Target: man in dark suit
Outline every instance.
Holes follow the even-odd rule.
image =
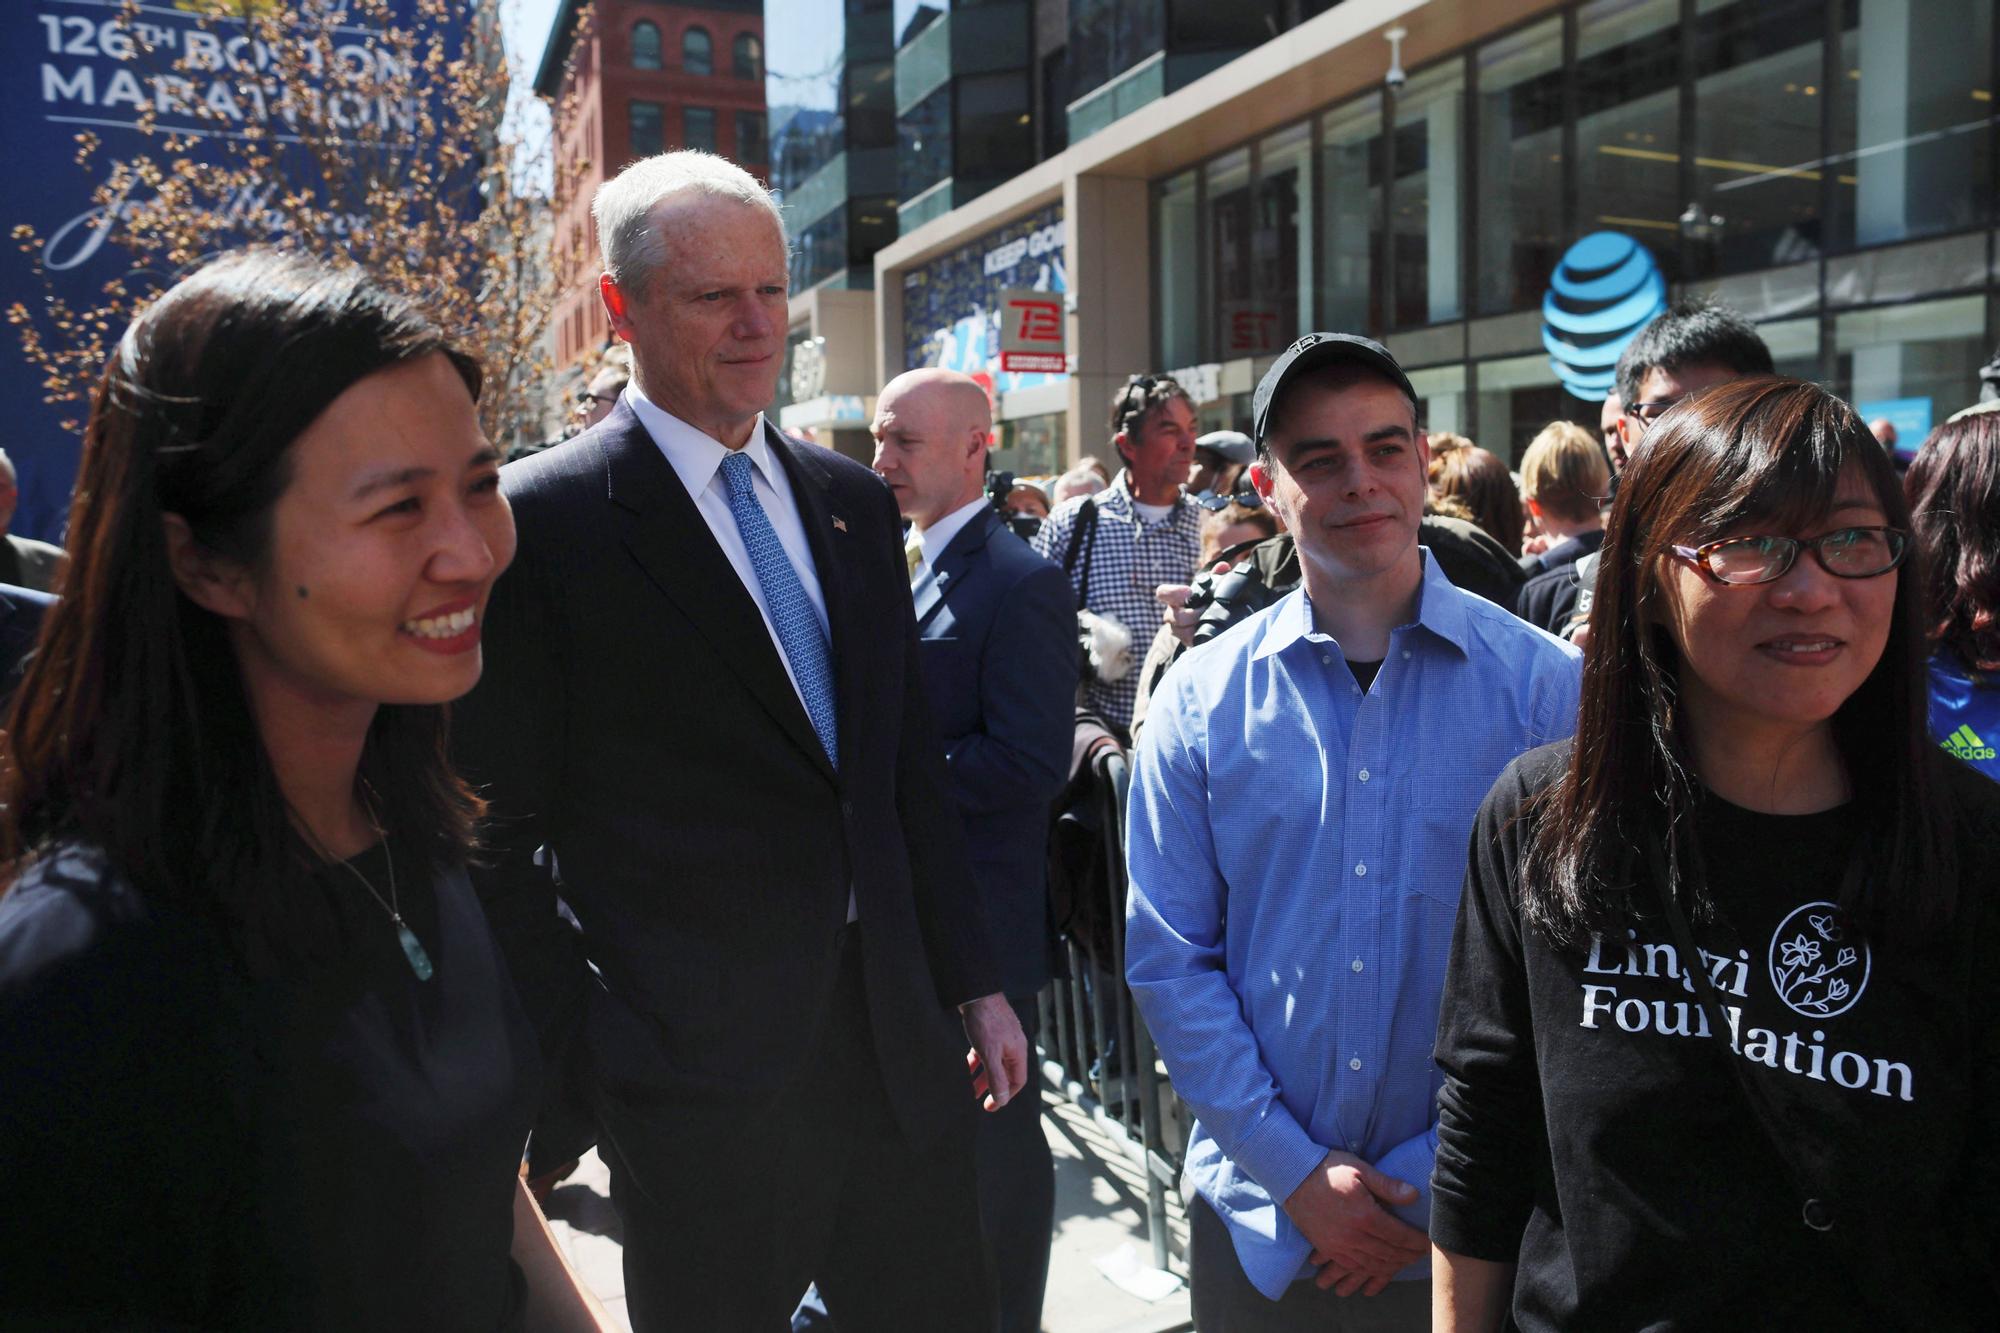
[[[1027,1032],[1037,1030],[1036,997],[1049,978],[1053,944],[1045,877],[1049,805],[1067,780],[1078,666],[1074,597],[1064,573],[1012,533],[985,496],[985,462],[992,427],[988,398],[976,381],[950,370],[926,369],[906,373],[881,391],[873,425],[876,470],[889,484],[899,509],[911,524],[906,543],[919,632],[924,684],[944,747],[952,801],[961,816],[1007,994]],[[1039,1120],[1040,1098],[1033,1085],[978,1127],[981,1217],[999,1285],[1002,1333],[1039,1333],[1054,1207],[1053,1160]]]
[[[486,677],[456,716],[459,760],[492,802],[488,862],[475,876],[526,1002],[549,1025],[551,1054],[581,988],[581,1069],[623,1224],[627,1306],[636,1330],[780,1330],[811,1281],[848,1330],[990,1330],[994,1312],[980,1247],[972,1144],[975,1089],[997,1110],[1027,1078],[1027,1045],[996,968],[922,689],[896,507],[880,480],[859,464],[787,439],[762,421],[785,352],[787,247],[772,199],[748,174],[709,153],[679,152],[638,161],[598,191],[593,203],[607,271],[600,285],[610,325],[635,351],[634,378],[607,419],[574,440],[508,466],[502,485],[518,519],[519,555],[488,608]],[[558,890],[582,929],[574,935],[557,915]]]
[[[25,657],[33,644],[45,611],[54,604],[55,598],[45,593],[0,582],[0,706],[4,706],[18,681]]]

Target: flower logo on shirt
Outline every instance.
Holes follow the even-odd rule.
[[[1778,997],[1795,1012],[1811,1018],[1829,1018],[1848,1011],[1860,998],[1872,970],[1872,956],[1868,942],[1842,924],[1836,904],[1815,901],[1798,908],[1785,918],[1774,934],[1769,951],[1769,971]]]

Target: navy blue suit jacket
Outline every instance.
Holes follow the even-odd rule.
[[[1037,555],[989,508],[962,527],[914,589],[924,687],[944,746],[953,800],[960,814],[1005,991],[1011,996],[1034,995],[1050,977],[1053,934],[1046,892],[1046,845],[1051,803],[1068,779],[1078,664],[1074,595],[1060,567]]]
[[[851,890],[858,905],[864,973],[876,1054],[900,1125],[915,1139],[974,1109],[956,1004],[1001,990],[916,666],[917,644],[896,506],[886,486],[866,466],[769,431],[769,444],[791,484],[826,604],[835,672],[839,770],[828,761],[756,605],[665,456],[623,402],[593,430],[502,469],[520,540],[515,562],[496,584],[484,626],[485,676],[453,713],[453,754],[490,801],[488,854],[472,875],[532,1012],[557,1027],[577,991],[585,993],[582,1041],[600,1123],[614,1137],[620,1123],[651,1144],[710,1152],[739,1135],[808,1067],[838,977],[839,939]],[[591,974],[556,909],[558,889],[580,923]]]
[[[0,704],[4,704],[17,681],[24,658],[33,644],[44,612],[54,604],[55,598],[47,594],[8,584],[0,584]]]

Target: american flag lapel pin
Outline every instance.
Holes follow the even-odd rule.
[[[847,532],[847,526],[845,520],[838,516],[831,516],[832,526],[838,531],[843,533]]]

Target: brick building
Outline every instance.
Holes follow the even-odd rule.
[[[574,192],[554,221],[555,263],[568,269],[552,328],[556,364],[586,375],[611,336],[595,287],[600,268],[589,203],[597,185],[637,158],[681,147],[705,148],[733,159],[762,180],[769,176],[762,0],[716,0],[700,5],[658,3],[653,0],[596,0],[594,22],[579,44],[578,20],[583,0],[562,0],[535,81],[535,91],[556,107],[555,160],[560,173],[579,161],[587,164]]]

